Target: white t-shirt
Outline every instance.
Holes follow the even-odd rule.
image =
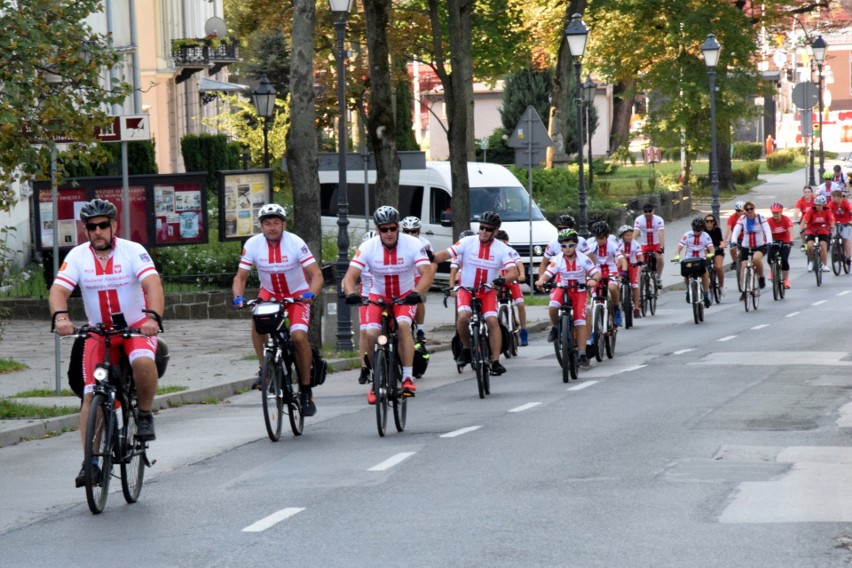
[[[362,276],[366,268],[372,275],[372,283],[369,293],[386,298],[397,298],[412,290],[415,284],[415,277],[419,274],[417,267],[430,265],[425,248],[418,238],[404,233],[399,235],[396,246],[390,250],[382,244],[380,237],[371,239],[361,244],[349,265],[362,270]]]
[[[476,287],[490,283],[499,276],[502,270],[508,270],[514,265],[519,257],[514,250],[500,241],[493,239],[487,243],[481,243],[477,234],[462,239],[447,249],[453,260],[457,259],[462,268],[459,284],[465,287]]]
[[[296,296],[309,289],[305,276],[304,268],[316,262],[305,242],[297,235],[285,231],[277,244],[273,245],[261,234],[255,235],[246,241],[238,267],[251,272],[252,266],[256,267],[262,288],[273,294],[278,299]]]
[[[640,245],[647,246],[655,245],[664,246],[665,243],[661,242],[658,233],[659,230],[664,229],[664,222],[663,218],[657,215],[653,215],[649,218],[643,214],[636,218],[634,224],[634,230],[640,231]]]
[[[76,246],[69,252],[61,266],[54,282],[73,291],[76,286],[80,287],[85,310],[89,325],[103,323],[111,327],[111,314],[123,312],[126,322],[131,325],[144,319],[147,315],[141,310],[148,306],[141,284],[143,279],[158,274],[151,258],[143,246],[134,242],[116,238],[111,255],[105,266],[96,258],[94,251],[89,243]]]

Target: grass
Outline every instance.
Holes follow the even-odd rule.
[[[0,399],[0,419],[35,418],[46,418],[62,416],[79,413],[79,406],[54,406],[50,407],[38,405],[22,403],[6,399]]]
[[[182,392],[188,390],[188,387],[172,385],[167,386],[162,386],[157,388],[157,395],[161,395],[179,392]]]
[[[32,389],[34,390],[23,391],[11,396],[13,398],[44,398],[57,396],[54,389]],[[76,396],[71,390],[64,389],[63,388],[58,396],[69,397]]]
[[[0,374],[19,371],[26,369],[27,367],[26,365],[17,361],[9,359],[0,358]]]

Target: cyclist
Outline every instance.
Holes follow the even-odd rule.
[[[519,274],[517,281],[507,284],[513,302],[517,309],[520,328],[520,346],[528,346],[528,333],[526,327],[526,311],[524,297],[519,284],[526,281],[525,268],[523,261],[513,248],[512,251],[516,258],[516,264]],[[498,230],[496,238],[509,247],[509,237],[505,230]],[[501,276],[505,276],[505,272],[501,270]]]
[[[642,262],[643,257],[640,248],[634,241],[634,233],[633,228],[629,225],[622,225],[618,230],[617,235],[620,240],[618,244],[620,253],[623,257],[622,273],[626,270],[631,284],[633,304],[633,318],[641,318],[638,281],[639,275],[639,266]]]
[[[484,211],[479,218],[479,234],[462,239],[451,247],[435,254],[435,263],[443,262],[451,258],[460,260],[462,267],[460,282],[462,286],[476,288],[482,285],[492,283],[500,285],[517,281],[518,270],[512,249],[494,238],[502,222],[500,215],[493,211]],[[502,337],[497,316],[496,290],[492,289],[479,289],[473,294],[481,300],[483,316],[488,326],[489,341],[491,350],[491,375],[500,376],[507,371],[499,361],[502,343]],[[457,328],[463,348],[459,363],[467,364],[471,363],[470,335],[468,326],[472,310],[470,306],[471,292],[460,289],[457,294]],[[500,270],[506,270],[506,276],[500,276]]]
[[[753,251],[753,261],[760,288],[765,288],[765,278],[763,274],[763,265],[762,258],[766,254],[768,245],[772,240],[772,234],[766,218],[756,213],[754,203],[747,201],[743,208],[745,213],[736,224],[731,238],[734,243],[741,241],[738,257],[740,262],[744,262],[749,251]],[[740,299],[745,302],[745,292],[742,292]]]
[[[839,164],[835,164],[833,167],[833,181],[842,185],[844,193],[848,183],[848,180],[846,175]]]
[[[366,323],[366,304],[359,306],[359,348],[361,368],[358,380],[359,384],[366,384],[369,380],[369,369],[363,356],[369,354],[369,345]],[[361,273],[359,281],[359,292],[363,299],[369,298],[369,291],[372,285],[372,276],[366,266]],[[373,238],[377,237],[376,231],[372,230],[366,232],[362,239],[362,244]]]
[[[411,235],[399,234],[400,218],[398,210],[390,206],[381,206],[373,212],[373,220],[380,237],[362,243],[352,259],[348,270],[342,281],[342,289],[348,304],[363,304],[361,295],[356,293],[356,283],[366,267],[372,275],[372,283],[369,293],[369,299],[375,301],[382,299],[389,303],[395,298],[405,298],[406,305],[393,304],[385,308],[393,312],[398,328],[397,334],[399,358],[402,365],[402,389],[405,396],[413,396],[417,390],[413,380],[414,342],[411,332],[411,328],[417,304],[421,303],[432,282],[434,274],[424,247],[420,240]],[[382,307],[369,303],[364,318],[368,340],[368,357],[372,365],[374,351],[373,347],[381,330]],[[376,404],[375,393],[370,388],[367,398],[369,404]],[[415,278],[418,274],[421,280],[415,285]]]
[[[427,256],[431,261],[434,255],[431,242],[420,234],[422,224],[420,219],[415,216],[409,216],[402,219],[400,225],[404,234],[408,234],[417,237],[423,245],[426,251]],[[415,313],[416,337],[417,342],[422,343],[426,342],[424,326],[426,296],[423,296],[423,302],[417,305]],[[419,280],[419,276],[415,276],[415,287]]]
[[[715,250],[710,236],[705,230],[705,222],[703,217],[695,217],[691,223],[691,230],[686,232],[682,237],[677,246],[673,260],[677,261],[681,260],[680,254],[683,250],[685,258],[700,258],[715,257]],[[709,308],[711,304],[709,289],[709,275],[705,267],[701,274],[703,295],[703,299],[705,308]],[[687,290],[686,299],[687,303],[690,303],[689,293]],[[684,277],[684,282],[688,284],[688,279]]]
[[[782,214],[783,210],[783,204],[776,202],[770,206],[771,216],[768,220],[768,222],[772,235],[773,242],[780,242],[780,258],[784,288],[790,289],[789,274],[789,255],[792,244],[793,236],[793,223],[787,216]],[[774,259],[775,247],[770,252],[770,261]],[[771,271],[769,275],[771,279]]]
[[[450,289],[450,295],[455,298],[457,293],[453,289],[458,281],[458,275],[461,268],[459,257],[451,260],[448,285]],[[465,230],[460,233],[460,240],[466,237],[475,235],[474,231],[470,230]]]
[[[245,305],[244,295],[252,267],[256,267],[261,286],[257,298],[263,301],[280,300],[287,298],[301,298],[305,302],[289,305],[290,330],[296,359],[295,363],[300,382],[300,404],[302,412],[306,417],[316,415],[316,407],[311,388],[311,375],[312,353],[307,334],[311,317],[311,305],[321,290],[324,280],[319,266],[303,239],[287,230],[287,217],[285,208],[272,202],[261,207],[258,212],[258,222],[262,232],[248,239],[244,244],[237,271],[232,283],[233,305],[237,310]],[[259,362],[263,362],[263,350],[267,335],[260,335],[252,325],[251,332],[252,342]],[[252,388],[261,389],[261,370]]]
[[[743,215],[744,201],[737,201],[734,205],[734,213],[727,219],[724,240],[728,245],[731,259],[731,270],[735,270],[738,255],[737,250],[737,245],[740,243],[735,243],[732,238],[734,228]]]
[[[838,189],[845,193],[845,187],[838,182],[834,182],[834,176],[833,172],[827,171],[823,174],[824,183],[817,188],[817,195],[822,195],[826,197],[827,202],[831,200],[831,194],[834,189]]]
[[[607,282],[610,297],[614,307],[615,324],[621,327],[623,320],[620,305],[620,286],[615,276],[619,273],[619,269],[625,266],[624,258],[616,239],[610,235],[610,228],[607,222],[600,221],[593,224],[592,229],[593,237],[586,240],[594,253],[597,265],[600,271],[602,280]]]
[[[546,248],[542,256],[542,260],[538,269],[538,274],[542,274],[549,264],[551,258],[563,253],[559,243],[558,238],[550,242]],[[557,231],[560,232],[566,229],[576,230],[576,223],[574,217],[568,214],[564,214],[557,217],[556,223]],[[579,252],[587,256],[595,261],[593,253],[589,245],[586,240],[581,238],[577,246]]]
[[[74,247],[68,254],[60,267],[49,293],[49,308],[55,319],[55,332],[63,337],[74,333],[74,325],[67,315],[56,316],[56,312],[68,312],[68,299],[76,287],[80,288],[88,325],[104,324],[108,330],[114,326],[110,315],[121,312],[132,328],[138,328],[142,337],[123,338],[118,335],[111,340],[111,359],[116,362],[122,352],[126,354],[131,365],[138,395],[139,412],[136,436],[140,441],[153,441],[156,437],[151,409],[156,391],[158,375],[155,358],[158,342],[159,325],[153,316],[141,311],[146,308],[163,315],[164,305],[164,293],[160,277],[149,254],[140,244],[116,237],[117,209],[112,203],[98,198],[84,204],[78,215],[85,226],[88,242]],[[104,338],[94,335],[86,339],[82,361],[84,382],[83,399],[80,414],[80,436],[85,446],[86,426],[95,383],[93,374],[97,363],[105,359]],[[75,480],[76,487],[85,486],[85,463]]]
[[[814,199],[814,205],[803,217],[802,222],[806,227],[806,232],[808,263],[808,272],[813,272],[813,242],[818,240],[820,248],[820,254],[822,262],[822,268],[823,272],[829,272],[830,270],[827,264],[827,247],[835,222],[832,212],[827,207],[827,201],[824,195],[817,195]]]
[[[814,192],[811,186],[803,186],[802,195],[796,203],[794,207],[794,217],[793,222],[796,224],[800,224],[803,217],[813,206],[814,196]],[[806,244],[805,233],[806,227],[803,223],[800,229],[801,249],[805,250]]]
[[[643,207],[643,215],[638,216],[635,220],[634,225],[634,235],[641,245],[641,253],[655,253],[654,254],[656,264],[657,282],[657,288],[662,289],[661,276],[663,268],[663,257],[665,241],[664,221],[661,217],[654,214],[654,205],[651,203],[646,203]],[[646,262],[651,262],[651,254],[646,254],[645,257]]]
[[[850,223],[852,223],[852,205],[848,200],[844,198],[844,191],[835,188],[832,192],[831,202],[827,204],[831,210],[836,224],[840,225],[840,233],[843,243],[844,253],[846,257],[847,267],[850,263],[850,232]]]
[[[724,249],[727,244],[723,237],[721,229],[718,225],[718,219],[711,213],[704,216],[705,230],[710,237],[713,243],[714,249],[713,265],[712,269],[715,270],[718,285],[721,295],[725,296],[726,292],[724,285]]]

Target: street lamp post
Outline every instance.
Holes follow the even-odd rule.
[[[565,29],[564,34],[574,61],[577,96],[576,100],[577,108],[577,138],[579,183],[578,181],[579,220],[578,227],[580,236],[588,237],[586,192],[584,176],[583,159],[583,124],[582,113],[583,101],[581,77],[581,60],[585,51],[589,30],[583,21],[581,14],[574,14]]]
[[[814,58],[816,60],[818,71],[818,87],[819,135],[819,177],[821,182],[825,171],[824,166],[823,126],[823,65],[825,58],[827,47],[827,43],[820,34],[813,42],[811,46]]]
[[[586,105],[586,127],[588,142],[589,185],[588,189],[591,192],[593,185],[593,171],[592,126],[592,110],[594,106],[594,101],[597,85],[589,75],[583,85],[583,94]]]
[[[261,76],[258,86],[252,93],[252,99],[258,116],[263,118],[264,152],[263,158],[264,168],[269,168],[268,136],[269,120],[274,115],[274,103],[276,95],[276,91],[265,73]]]
[[[338,289],[337,316],[337,350],[342,351],[354,351],[350,306],[346,304],[342,284],[342,280],[348,268],[349,263],[348,254],[349,245],[348,224],[348,200],[346,170],[346,148],[347,138],[345,116],[346,118],[345,95],[345,56],[344,43],[347,19],[354,0],[329,0],[330,10],[334,17],[334,25],[336,32],[336,54],[338,89],[338,209],[338,236],[337,241],[339,252],[335,268]]]
[[[721,49],[721,45],[716,40],[714,34],[709,34],[702,46],[702,50],[709,77],[710,101],[711,140],[710,155],[710,179],[712,195],[712,213],[718,220],[720,217],[719,188],[719,181],[717,167],[716,124],[715,95],[715,74]]]

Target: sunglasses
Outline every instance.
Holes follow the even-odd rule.
[[[97,229],[105,230],[111,226],[111,221],[104,221],[99,223],[86,223],[86,227],[89,232],[93,232]]]
[[[746,213],[747,212],[752,211],[754,211],[754,208],[752,207],[748,207],[750,208],[745,208]]]
[[[566,242],[564,243],[560,243],[561,247],[564,248],[572,248],[576,246],[578,244],[576,243],[570,242]]]
[[[413,229],[409,230],[403,229],[403,233],[406,234],[418,234],[420,233],[420,229]]]
[[[383,227],[379,227],[378,229],[381,233],[396,232],[398,231],[398,226],[394,225],[394,226]]]
[[[480,226],[478,230],[490,233],[494,232],[496,229],[493,227]]]
[[[705,223],[715,223],[715,220],[713,219],[704,219]]]

